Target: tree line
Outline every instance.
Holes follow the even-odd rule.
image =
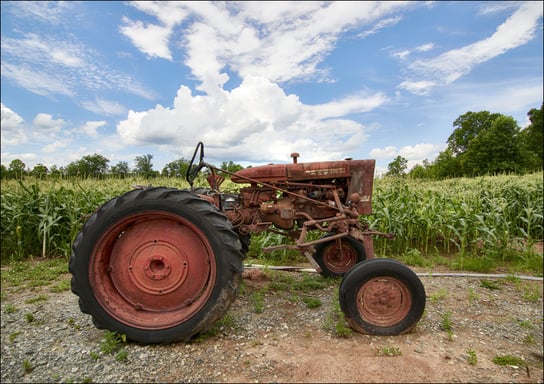
[[[543,131],[543,113],[544,103],[540,109],[533,108],[527,113],[530,123],[526,128],[521,129],[513,117],[487,111],[473,112],[468,112],[458,117],[453,123],[454,130],[447,140],[447,148],[439,154],[433,162],[425,160],[422,165],[416,165],[406,174],[407,160],[401,156],[397,156],[388,166],[387,176],[403,176],[407,175],[413,178],[434,179],[439,179],[459,177],[468,177],[506,173],[515,173],[520,174],[542,170],[544,142]]]
[[[439,154],[434,161],[425,160],[422,165],[416,165],[407,173],[407,159],[397,156],[388,166],[387,176],[409,176],[413,178],[436,179],[477,176],[504,173],[524,173],[542,170],[544,141],[543,134],[543,103],[540,109],[533,108],[527,114],[531,123],[525,129],[521,129],[513,117],[487,111],[468,112],[458,117],[453,123],[454,130],[447,140],[447,148]],[[41,163],[30,169],[19,159],[12,160],[8,168],[1,164],[0,179],[19,179],[29,175],[40,179],[51,178],[105,178],[110,177],[121,178],[132,176],[151,178],[160,176],[169,177],[184,177],[190,162],[183,158],[167,163],[160,172],[153,169],[153,155],[149,154],[134,157],[134,166],[131,170],[126,160],[109,167],[109,160],[103,156],[95,153],[70,163],[64,167],[54,165],[49,168]],[[244,168],[240,165],[231,161],[222,163],[221,168],[233,173]]]
[[[8,167],[1,165],[1,179],[19,179],[29,176],[40,179],[53,178],[95,178],[99,179],[112,178],[125,178],[130,176],[143,177],[147,179],[161,176],[166,177],[185,177],[189,164],[189,160],[182,158],[171,162],[165,165],[161,171],[154,170],[152,160],[154,155],[150,154],[135,157],[134,162],[135,166],[131,169],[127,161],[120,161],[113,166],[109,166],[109,159],[99,154],[95,154],[91,155],[87,155],[76,161],[70,163],[64,167],[58,167],[54,165],[49,168],[42,164],[37,164],[34,168],[30,169],[26,167],[25,163],[18,159],[13,160]],[[221,168],[231,172],[236,172],[244,167],[231,161],[222,163]]]

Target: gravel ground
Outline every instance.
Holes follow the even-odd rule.
[[[144,346],[131,343],[119,343],[117,352],[107,354],[104,350],[106,331],[95,329],[90,318],[79,311],[77,297],[68,291],[53,293],[48,286],[37,289],[2,286],[1,347],[1,382],[117,382],[121,383],[160,382],[543,382],[543,318],[542,281],[503,279],[487,279],[496,284],[482,283],[483,278],[427,276],[421,277],[427,292],[427,306],[424,316],[414,331],[406,335],[391,337],[379,337],[352,333],[346,337],[339,336],[334,327],[340,325],[339,331],[345,330],[337,312],[337,294],[340,280],[331,281],[325,288],[305,291],[270,289],[270,281],[285,274],[301,280],[303,273],[274,271],[272,275],[256,273],[244,280],[242,290],[226,316],[214,330],[214,334],[201,337],[189,343]],[[510,355],[523,359],[519,365],[500,366],[491,362],[496,355]],[[321,304],[318,308],[308,308],[308,297],[320,300]],[[449,319],[451,331],[444,330],[445,319]]]

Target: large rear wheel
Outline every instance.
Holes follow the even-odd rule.
[[[131,340],[143,343],[165,343],[181,340],[188,340],[197,333],[206,331],[214,321],[222,317],[235,297],[242,270],[242,255],[240,241],[227,219],[213,205],[189,192],[170,188],[159,187],[145,190],[134,190],[111,200],[99,208],[87,221],[73,243],[69,269],[72,274],[72,291],[79,296],[80,310],[91,315],[96,326],[124,334]]]
[[[426,298],[424,287],[419,278],[413,271],[401,263],[390,259],[377,258],[368,260],[358,264],[347,273],[341,283],[339,293],[339,303],[349,325],[358,332],[384,336],[401,334],[410,331],[419,321],[425,308]]]

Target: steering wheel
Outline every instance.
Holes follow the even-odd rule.
[[[186,172],[186,178],[192,189],[193,185],[193,182],[197,176],[200,170],[206,165],[203,161],[204,155],[204,144],[201,142],[199,142],[196,147]],[[194,164],[197,155],[200,151],[199,161],[198,164]]]

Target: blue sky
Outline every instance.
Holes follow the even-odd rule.
[[[132,169],[135,157],[152,153],[154,169],[161,170],[166,163],[181,158],[189,159],[198,140],[206,143],[206,161],[216,164],[231,160],[244,166],[274,162],[290,162],[290,152],[300,152],[299,161],[376,158],[378,174],[399,154],[407,159],[410,167],[427,159],[431,161],[444,149],[455,119],[466,112],[486,110],[514,117],[521,128],[527,125],[527,111],[541,106],[543,95],[543,2],[212,2],[1,2],[1,163],[7,166],[14,159],[20,159],[30,168],[37,164],[62,166],[90,154],[99,153],[110,160],[110,167],[125,160]]]

